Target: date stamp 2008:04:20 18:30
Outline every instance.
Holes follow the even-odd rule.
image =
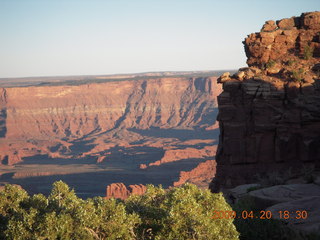
[[[219,210],[215,210],[214,209],[212,218],[215,219],[270,219],[274,217],[276,218],[283,219],[299,219],[303,220],[308,218],[308,214],[306,210],[288,211],[289,210],[278,211],[273,213],[269,211],[262,210],[258,212],[244,210],[240,212],[233,211]]]

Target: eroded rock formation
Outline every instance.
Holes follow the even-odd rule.
[[[215,156],[216,150],[216,145],[212,146],[206,146],[203,148],[198,149],[190,147],[189,148],[181,149],[170,149],[165,151],[164,156],[159,160],[151,163],[150,162],[148,166],[159,166],[160,165],[166,163],[178,161],[184,159],[196,159],[211,158]],[[143,165],[139,168],[145,169],[147,166]]]
[[[106,198],[114,198],[125,199],[129,197],[131,195],[140,195],[144,194],[146,190],[146,186],[145,186],[142,184],[129,185],[128,188],[122,183],[114,183],[109,185],[108,185],[106,189]]]
[[[312,54],[315,57],[320,57],[320,43],[319,41],[320,37],[319,33],[320,25],[320,12],[303,13],[300,17],[294,17],[280,20],[276,22],[272,21],[267,21],[263,26],[260,32],[251,34],[244,40],[246,54],[248,58],[247,62],[249,66],[261,66],[264,64],[270,63],[270,61],[275,61],[278,65],[273,67],[272,71],[268,70],[272,73],[276,73],[281,70],[285,70],[281,67],[281,63],[285,63],[289,61],[298,60],[302,60],[299,58],[295,58],[292,56],[302,56],[308,50],[313,49]],[[310,58],[305,60],[311,60]]]
[[[207,183],[208,179],[212,179],[215,175],[216,167],[216,161],[214,160],[208,160],[202,163],[201,163],[195,168],[190,171],[181,171],[180,173],[179,180],[175,182],[174,182],[173,186],[180,186],[187,182],[190,183],[195,184],[200,187],[203,185],[207,188]]]
[[[320,12],[303,13],[300,17],[295,17],[278,21],[267,21],[260,32],[251,34],[245,39],[244,43],[249,67],[240,69],[237,73],[232,76],[228,73],[223,74],[218,80],[223,86],[223,91],[218,97],[219,112],[218,119],[220,127],[220,140],[216,158],[217,162],[217,169],[216,176],[211,185],[212,191],[217,191],[223,187],[231,187],[242,184],[255,182],[258,177],[276,172],[280,175],[286,171],[297,173],[306,165],[320,166],[320,54]]]

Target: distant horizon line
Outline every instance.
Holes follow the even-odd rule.
[[[203,72],[205,73],[214,72],[233,71],[237,71],[237,68],[232,69],[230,68],[231,69],[227,69],[207,70],[199,70],[173,71],[175,70],[167,71],[156,71],[136,72],[130,72],[120,73],[100,74],[85,74],[79,75],[75,74],[67,75],[40,75],[16,77],[0,77],[0,80],[19,79],[24,79],[47,78],[66,77],[80,77],[107,76],[118,76],[125,75],[123,76],[132,75],[143,75],[147,74],[166,73],[199,73]]]

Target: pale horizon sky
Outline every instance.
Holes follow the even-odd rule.
[[[69,0],[0,0],[0,67],[0,78],[15,77],[81,75],[93,75],[169,71],[189,71],[235,69],[246,66],[246,59],[242,42],[247,35],[260,30],[266,20],[277,20],[294,16],[300,16],[302,12],[320,11],[320,0],[271,0],[267,1],[251,0],[238,1],[195,0]]]

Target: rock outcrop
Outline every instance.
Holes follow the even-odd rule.
[[[220,139],[216,157],[217,165],[217,172],[211,186],[212,191],[217,191],[222,188],[233,187],[237,185],[256,182],[257,178],[276,172],[280,175],[290,170],[293,174],[299,174],[304,166],[312,165],[319,169],[320,165],[320,54],[320,12],[303,13],[300,17],[295,17],[278,21],[267,21],[260,32],[251,34],[244,41],[249,67],[240,69],[237,73],[232,76],[228,73],[223,74],[218,80],[223,86],[223,91],[218,97],[219,112],[218,117],[220,128]]]
[[[248,58],[247,62],[249,66],[258,66],[260,67],[264,64],[270,63],[270,61],[274,61],[280,63],[294,60],[293,56],[299,57],[304,55],[305,51],[313,49],[311,54],[315,57],[320,57],[320,43],[319,41],[320,37],[319,33],[320,25],[320,12],[303,13],[300,17],[294,17],[280,20],[276,22],[272,21],[267,21],[263,26],[260,32],[251,34],[244,40],[246,54]],[[278,68],[274,67],[274,72],[279,72],[275,69],[283,70],[279,64]],[[299,60],[301,59],[297,58],[295,59]]]
[[[150,162],[148,166],[158,166],[162,164],[177,161],[184,159],[197,159],[202,158],[200,159],[207,158],[211,158],[215,156],[216,150],[216,145],[212,146],[205,146],[204,148],[198,149],[190,147],[189,148],[181,149],[174,149],[165,151],[164,156],[159,160],[151,163]],[[145,169],[147,166],[143,165],[142,164],[141,169]]]
[[[179,180],[173,183],[173,186],[177,187],[183,185],[183,184],[188,182],[189,183],[195,184],[201,188],[203,184],[206,189],[208,184],[208,179],[212,179],[215,175],[216,165],[216,161],[214,160],[208,160],[206,161],[201,163],[195,168],[190,171],[181,171],[180,173]]]
[[[115,183],[108,185],[106,189],[106,198],[116,198],[123,199],[123,200],[127,198],[131,195],[141,195],[145,193],[146,191],[146,186],[145,186],[142,184],[129,185],[128,188],[122,183]]]

